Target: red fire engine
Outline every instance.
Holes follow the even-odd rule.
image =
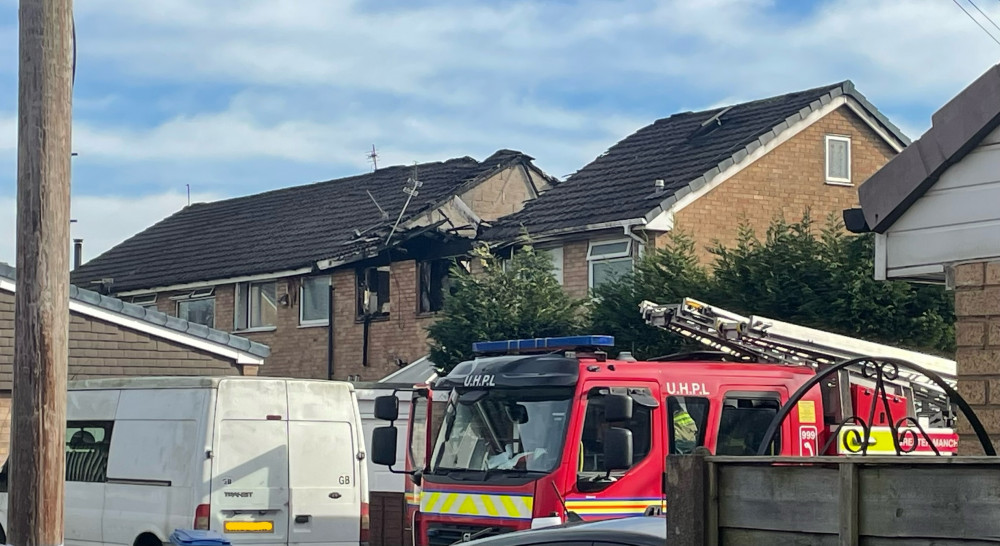
[[[744,317],[687,298],[679,305],[662,306],[644,302],[641,310],[648,323],[699,341],[715,349],[638,362],[624,354],[613,360],[603,352],[614,344],[610,336],[584,336],[475,343],[476,359],[462,363],[428,387],[415,390],[409,422],[407,469],[414,542],[419,545],[449,544],[516,530],[557,524],[568,521],[643,515],[662,508],[665,457],[703,447],[718,455],[755,455],[780,407],[823,367],[867,354],[891,357],[917,363],[952,380],[954,362],[757,317]],[[874,381],[857,369],[844,369],[823,385],[807,391],[780,425],[766,452],[774,455],[816,456],[827,446],[826,454],[858,452],[851,416],[876,415],[869,424],[867,453],[893,452],[890,425],[903,416],[913,416],[924,434],[908,436],[921,445],[904,450],[920,454],[954,454],[957,446],[952,410],[943,390],[925,378],[902,371],[884,386],[887,395],[877,401]],[[390,423],[373,434],[372,459],[377,465],[395,462],[395,430]],[[376,418],[397,419],[395,395],[376,400]]]

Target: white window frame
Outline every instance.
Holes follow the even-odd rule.
[[[628,260],[634,269],[634,258],[632,254],[632,239],[626,238],[622,239],[595,240],[589,241],[587,257],[588,263],[588,287],[592,290],[595,288],[594,283],[594,265],[598,263],[611,263]],[[626,243],[625,251],[598,255],[594,256],[594,247],[609,244],[615,244],[618,243]]]
[[[332,284],[332,276],[317,276],[315,277],[303,277],[299,289],[299,325],[304,327],[315,326],[327,326],[329,323],[329,318],[317,319],[307,320],[303,318],[303,314],[305,297],[305,292],[304,294],[307,279],[327,279],[328,283],[327,288],[328,290],[326,296],[329,306],[329,288]]]
[[[233,315],[234,323],[234,332],[250,332],[273,331],[277,329],[277,324],[273,325],[261,326],[254,327],[250,325],[249,317],[253,315],[253,311],[249,297],[251,285],[274,283],[276,303],[279,313],[281,305],[278,301],[280,298],[277,293],[277,279],[270,279],[237,283],[234,289],[234,311]],[[240,300],[247,297],[246,314],[245,321],[242,321],[240,315]],[[245,322],[246,326],[242,327],[242,322]]]
[[[846,186],[853,186],[851,178],[852,165],[851,150],[851,137],[843,135],[826,135],[824,141],[824,154],[825,158],[824,165],[824,177],[827,184]],[[830,141],[838,141],[847,143],[847,166],[846,170],[847,174],[847,178],[830,177]]]
[[[151,293],[147,294],[144,294],[132,296],[129,303],[148,309],[156,310],[157,308],[156,302],[158,294],[156,293]]]

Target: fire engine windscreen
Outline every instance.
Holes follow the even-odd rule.
[[[573,392],[572,388],[495,388],[486,390],[453,391],[445,411],[444,423],[439,433],[433,453],[430,471],[435,474],[466,470],[491,472],[520,471],[547,473],[555,469],[559,463],[567,425]]]

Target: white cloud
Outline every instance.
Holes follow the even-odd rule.
[[[71,206],[71,216],[78,221],[71,226],[71,238],[84,238],[84,261],[93,258],[156,222],[180,210],[187,202],[187,195],[176,191],[137,197],[109,196],[82,196],[73,198]],[[14,198],[0,197],[0,261],[13,265],[15,260],[16,234],[16,211]],[[196,193],[191,196],[192,202],[213,201],[224,197],[214,193]]]
[[[997,60],[995,44],[950,2],[938,0],[830,0],[805,17],[778,13],[777,0],[638,0],[627,4],[594,0],[546,4],[530,2],[481,3],[441,2],[429,7],[407,2],[384,8],[378,3],[316,0],[243,0],[239,2],[90,0],[76,5],[80,60],[78,78],[107,87],[77,97],[73,147],[83,161],[120,173],[154,171],[158,180],[171,177],[223,195],[305,182],[291,176],[270,179],[286,165],[309,165],[331,177],[367,171],[365,149],[377,144],[381,166],[469,155],[481,158],[498,148],[515,148],[534,156],[541,167],[558,176],[569,174],[639,127],[678,111],[701,109],[849,79],[914,139],[929,125],[929,115]],[[116,193],[155,192],[147,197],[88,197],[96,181],[74,175],[74,214],[89,257],[138,231],[183,205],[184,198],[140,178],[115,188]],[[16,121],[10,103],[0,106],[0,160],[15,159]],[[0,173],[0,234],[13,232],[13,198],[2,194],[7,177]],[[253,161],[269,164],[254,178],[232,181],[224,167]],[[13,259],[13,238],[0,240],[0,259]],[[1000,3],[979,6],[1000,21]],[[197,93],[218,88],[219,96],[203,101]],[[128,104],[148,100],[148,107],[130,110]]]

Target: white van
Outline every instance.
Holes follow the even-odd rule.
[[[245,377],[179,377],[87,380],[69,383],[67,440],[66,527],[65,545],[112,544],[131,546],[161,546],[175,529],[209,529],[221,532],[234,544],[273,545],[357,545],[368,541],[368,494],[364,438],[354,386],[341,382]],[[7,465],[0,474],[0,521],[7,526]]]

